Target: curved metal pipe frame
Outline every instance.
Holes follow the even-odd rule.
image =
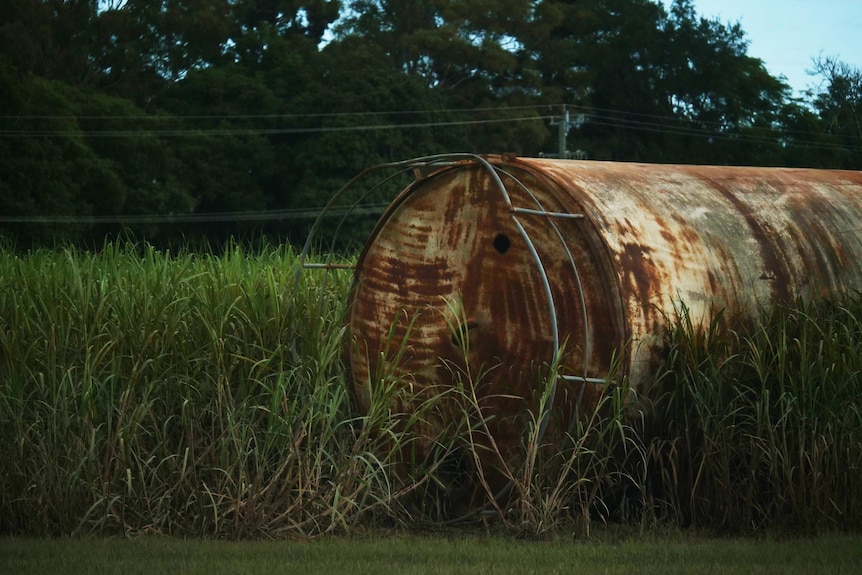
[[[579,270],[569,247],[559,227],[553,220],[557,218],[580,219],[584,215],[548,211],[530,189],[512,174],[500,167],[495,166],[481,155],[468,153],[453,153],[427,156],[396,162],[377,165],[364,170],[353,178],[331,197],[313,224],[300,255],[300,264],[295,281],[297,286],[303,269],[312,268],[324,268],[326,273],[334,266],[306,263],[312,248],[315,236],[328,212],[336,206],[341,198],[361,180],[373,173],[391,169],[395,171],[367,191],[352,203],[339,222],[331,246],[330,252],[334,251],[335,242],[342,225],[369,195],[402,174],[424,168],[439,168],[473,162],[486,170],[509,211],[510,218],[527,246],[541,279],[551,324],[554,355],[551,359],[551,364],[558,361],[561,349],[556,305],[545,266],[535,244],[518,216],[543,217],[547,219],[562,247],[575,276],[584,329],[584,358],[583,377],[556,375],[550,383],[551,387],[548,391],[546,410],[542,418],[538,432],[539,442],[544,435],[555,399],[558,379],[569,379],[585,383],[605,383],[604,379],[588,377],[588,364],[592,345],[583,287]],[[532,201],[534,208],[515,206],[500,174],[514,182]],[[501,501],[514,487],[511,483],[494,496],[495,503]],[[488,513],[487,507],[453,521],[461,522],[478,513]],[[583,394],[583,386],[577,400],[579,405]]]

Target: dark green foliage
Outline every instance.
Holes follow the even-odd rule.
[[[594,159],[715,164],[777,165],[859,169],[862,145],[859,116],[859,69],[827,57],[814,67],[824,86],[805,101],[791,100],[788,87],[747,52],[747,39],[741,25],[700,18],[691,0],[676,0],[669,9],[651,0],[488,0],[476,1],[426,0],[130,1],[124,2],[9,0],[0,10],[0,79],[3,116],[0,120],[0,201],[6,218],[64,217],[68,222],[2,224],[0,234],[22,248],[65,240],[91,246],[122,232],[162,245],[207,242],[220,246],[229,238],[302,241],[311,223],[308,218],[180,224],[158,217],[321,208],[352,176],[375,164],[442,152],[509,153],[528,155],[558,151],[556,121],[566,104],[574,122],[566,138],[567,149]],[[132,225],[113,218],[110,224],[93,226],[81,217],[152,214],[153,221]],[[362,242],[373,221],[350,221],[341,246]],[[380,193],[373,201],[389,202],[394,193]]]
[[[19,248],[56,242],[62,240],[92,245],[102,243],[101,236],[111,230],[87,224],[87,218],[118,214],[184,213],[194,210],[195,202],[182,173],[185,167],[177,162],[170,141],[159,135],[177,124],[172,117],[144,117],[137,108],[125,100],[74,88],[66,84],[33,77],[23,81],[11,81],[12,67],[0,67],[0,82],[8,86],[6,116],[0,119],[6,133],[0,139],[0,210],[4,216],[30,218],[29,222],[4,226],[0,232],[13,240]],[[72,218],[79,217],[81,222],[62,225],[33,223],[34,218],[57,215]]]
[[[814,98],[813,105],[826,132],[829,136],[831,158],[835,166],[851,169],[860,169],[859,152],[862,141],[862,69],[850,65],[833,58],[820,56],[815,62],[814,71],[825,82],[825,89]]]

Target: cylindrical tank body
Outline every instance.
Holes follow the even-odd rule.
[[[633,390],[648,388],[660,355],[661,332],[681,301],[697,323],[716,309],[749,316],[772,302],[862,288],[862,172],[801,169],[664,165],[501,157],[474,157],[433,168],[405,189],[383,215],[358,262],[348,308],[349,364],[357,400],[365,408],[382,371],[393,368],[406,384],[429,396],[453,384],[453,377],[469,373],[482,409],[493,418],[497,444],[515,449],[524,427],[524,414],[537,406],[542,369],[560,352],[560,378],[552,400],[562,426],[577,404],[589,407],[604,387],[612,362],[619,357],[616,376],[627,376]],[[447,425],[455,414],[439,413],[424,419],[429,437]]]

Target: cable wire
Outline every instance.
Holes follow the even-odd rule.
[[[446,127],[550,120],[554,116],[529,116],[488,119],[397,124],[385,124],[350,126],[327,126],[307,128],[250,128],[226,129],[140,130],[80,130],[86,137],[128,137],[136,135],[151,135],[172,137],[183,136],[217,136],[305,134],[362,131],[391,130]],[[12,138],[21,137],[51,137],[79,133],[79,130],[0,130],[0,137]]]
[[[178,116],[0,116],[6,119],[110,119],[219,120],[229,119],[350,118],[385,115],[471,113],[501,112],[523,110],[546,111],[543,115],[427,122],[373,124],[346,126],[289,127],[283,128],[219,128],[207,129],[192,127],[177,129],[120,129],[108,130],[75,128],[52,130],[0,130],[0,138],[56,137],[79,133],[88,137],[113,138],[149,136],[170,137],[218,137],[250,135],[299,135],[329,133],[394,130],[483,125],[513,122],[552,121],[558,116],[546,112],[563,106],[543,104],[500,108],[495,107],[383,112],[340,112],[315,114]],[[798,130],[776,130],[775,135],[761,136],[749,133],[727,132],[725,123],[697,120],[697,125],[691,125],[694,120],[671,116],[631,112],[616,109],[566,104],[565,109],[576,112],[586,120],[584,124],[636,131],[684,136],[700,136],[743,143],[764,144],[775,144],[786,147],[857,152],[862,152],[862,145],[815,141],[825,134]]]
[[[13,216],[0,215],[0,223],[47,224],[127,224],[210,223],[256,221],[269,221],[311,219],[319,217],[323,211],[323,206],[311,208],[234,212],[223,212],[176,214],[142,214],[90,216],[82,215]],[[331,208],[323,215],[326,217],[342,217],[346,215],[378,215],[383,213],[388,206],[385,202],[358,206],[354,208],[350,206],[339,206]]]

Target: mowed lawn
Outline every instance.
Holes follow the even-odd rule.
[[[424,537],[403,535],[354,538],[332,538],[310,541],[258,541],[232,542],[143,537],[128,539],[0,539],[0,574],[65,574],[114,573],[131,574],[180,573],[209,575],[298,573],[311,575],[362,574],[466,573],[470,574],[543,573],[608,574],[667,573],[706,574],[862,574],[862,535],[830,535],[807,538],[716,538],[680,534],[659,537],[650,534],[599,541],[525,541],[508,538],[456,535]]]

